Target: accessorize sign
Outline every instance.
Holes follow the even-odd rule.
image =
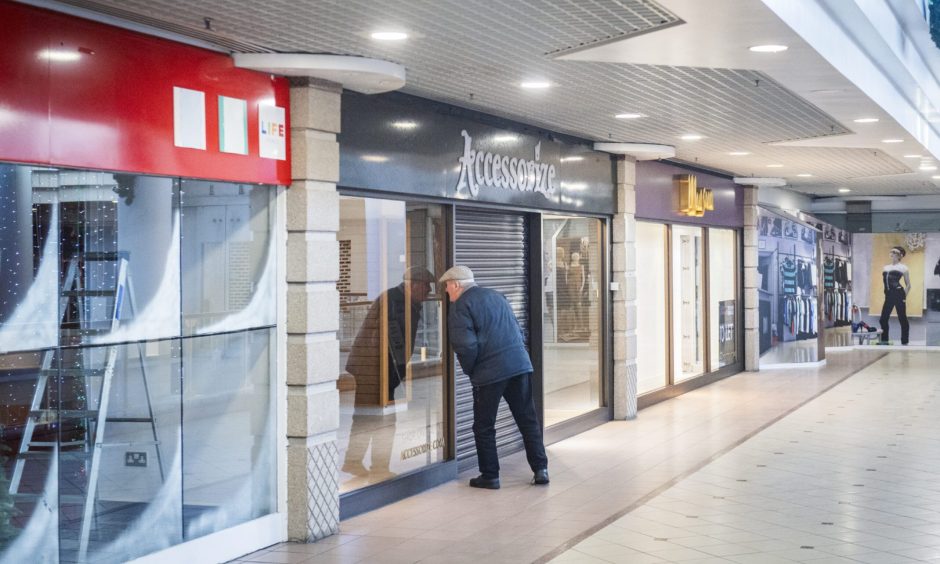
[[[704,187],[698,187],[697,183],[697,179],[694,174],[676,175],[676,184],[679,194],[679,213],[683,215],[694,217],[703,217],[705,211],[712,211],[715,209],[714,202],[714,196],[712,190]]]
[[[344,92],[341,132],[338,136],[340,147],[340,186],[344,188],[502,204],[524,209],[540,209],[597,214],[613,214],[616,206],[613,162],[609,154],[593,151],[593,143],[435,102],[398,93],[369,96]]]
[[[472,138],[464,129],[460,134],[464,139],[464,153],[458,160],[461,166],[457,189],[458,195],[467,188],[474,199],[478,196],[481,186],[540,193],[547,198],[554,194],[556,170],[554,165],[540,162],[541,141],[534,146],[534,161],[489,152],[474,150]]]

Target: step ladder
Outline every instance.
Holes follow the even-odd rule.
[[[88,481],[85,495],[60,495],[60,503],[83,503],[83,507],[78,556],[79,561],[86,561],[92,521],[95,517],[98,484],[104,448],[150,446],[154,448],[161,481],[165,480],[144,355],[144,343],[137,343],[141,375],[147,410],[146,417],[114,417],[108,415],[111,388],[114,378],[119,346],[107,346],[105,362],[101,368],[53,369],[55,350],[46,351],[43,356],[37,382],[8,491],[15,500],[29,501],[42,499],[43,494],[19,492],[25,465],[32,460],[48,460],[57,453],[61,459],[80,459],[86,466]],[[78,321],[59,320],[62,336],[111,333],[119,327],[126,301],[131,313],[136,313],[133,289],[128,271],[129,255],[123,252],[87,252],[70,259],[59,300],[59,313],[67,318],[70,304],[74,301],[78,314]],[[86,409],[58,409],[42,407],[49,376],[81,377],[86,399]],[[57,421],[85,420],[84,439],[57,443],[53,441],[33,441],[37,426]],[[151,441],[105,442],[105,431],[108,423],[149,423],[152,437]],[[95,263],[112,263],[116,269],[114,287],[107,289],[85,289],[81,276],[87,265]],[[89,318],[91,310],[86,300],[98,297],[112,298],[109,317],[96,327]],[[93,410],[90,400],[95,389],[94,379],[101,381],[97,388],[97,408]],[[64,447],[83,447],[80,451],[61,450]]]

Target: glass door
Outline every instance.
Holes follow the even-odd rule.
[[[637,310],[637,326],[644,329],[637,331],[637,393],[641,394],[663,388],[669,384],[668,342],[669,334],[667,311],[669,306],[668,299],[668,259],[667,248],[668,238],[666,225],[646,222],[637,222],[636,233],[637,266],[636,273],[636,284],[638,289]]]
[[[702,374],[705,368],[705,345],[704,338],[705,330],[703,256],[703,228],[677,225],[672,227],[672,312],[673,334],[673,366],[674,382],[680,382]]]
[[[601,220],[590,218],[544,215],[542,228],[543,266],[543,358],[544,422],[547,427],[589,412],[603,406],[602,366],[603,322],[601,292],[604,276],[601,232],[603,225]]]

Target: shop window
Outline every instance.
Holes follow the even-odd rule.
[[[543,261],[543,353],[544,359],[543,382],[545,426],[549,426],[591,411],[602,405],[602,324],[600,289],[603,282],[603,268],[601,244],[601,221],[597,219],[544,215],[542,228],[544,256]]]
[[[181,233],[179,179],[0,164],[0,471],[0,561],[126,561],[275,511],[275,451],[273,294],[264,292],[264,281],[276,275],[271,246],[273,234],[273,189],[263,186],[244,187],[192,182],[187,205],[201,197],[213,206],[233,206],[226,219],[241,218],[248,227],[222,228],[195,213],[186,217],[187,234]],[[184,278],[202,294],[181,287],[181,256],[188,269]],[[212,250],[196,235],[217,229]],[[187,334],[222,332],[197,338]],[[184,333],[180,318],[189,322]]]
[[[637,324],[644,329],[637,332],[637,369],[638,395],[665,387],[669,382],[668,347],[669,331],[667,311],[669,306],[668,299],[667,227],[661,224],[638,221],[636,241],[637,263],[636,277],[637,291]]]
[[[445,226],[442,207],[437,205],[367,198],[343,197],[340,202],[341,275],[338,285],[340,304],[341,375],[338,381],[340,396],[340,420],[341,492],[355,490],[444,460],[448,433],[444,401],[445,386],[444,375],[441,296],[436,283],[446,264]]]
[[[737,278],[739,270],[737,266],[738,249],[735,231],[727,229],[708,228],[708,264],[709,272],[710,370],[713,371],[736,362],[738,357],[737,344],[737,336],[741,328],[737,318]]]
[[[672,226],[672,282],[673,342],[673,365],[674,381],[679,382],[701,374],[704,370],[705,349],[704,299],[703,235],[701,228],[686,226]]]

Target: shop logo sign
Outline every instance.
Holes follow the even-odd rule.
[[[556,171],[555,166],[540,161],[541,141],[534,147],[534,160],[507,156],[473,149],[472,137],[464,129],[460,132],[464,139],[464,154],[458,159],[460,164],[460,174],[456,188],[458,196],[468,189],[471,197],[476,198],[481,187],[541,193],[545,198],[550,198],[556,190],[555,181]]]
[[[259,151],[261,157],[282,160],[286,160],[286,121],[284,108],[270,105],[260,105],[259,110]]]
[[[705,211],[714,211],[714,195],[711,189],[697,187],[697,178],[693,175],[676,175],[675,182],[679,196],[679,208],[678,212],[682,215],[693,217],[702,217]]]

